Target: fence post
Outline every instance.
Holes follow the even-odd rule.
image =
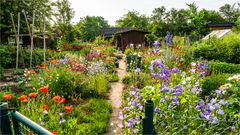
[[[10,126],[10,121],[8,113],[8,104],[6,103],[2,103],[0,106],[0,114],[1,128],[1,134],[12,134],[11,125]]]
[[[145,115],[143,119],[143,135],[150,135],[156,133],[154,132],[153,121],[153,105],[154,105],[152,100],[147,100],[145,103]]]

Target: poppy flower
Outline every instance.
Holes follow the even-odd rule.
[[[10,94],[4,94],[3,97],[5,100],[11,100],[12,99],[12,95]]]
[[[30,93],[28,96],[31,98],[34,98],[38,96],[38,93],[32,92],[34,93]]]
[[[60,96],[56,96],[52,99],[56,102],[60,102],[61,101],[61,97]]]
[[[71,112],[71,107],[70,106],[66,106],[64,107],[66,112],[69,113]]]
[[[57,131],[51,131],[52,134],[56,135],[57,133]]]
[[[32,133],[30,132],[26,135],[32,135]]]
[[[48,65],[45,63],[41,64],[42,67],[44,68]]]
[[[48,86],[45,86],[39,89],[39,90],[44,93],[47,93],[48,91]]]
[[[48,105],[43,105],[43,109],[46,110],[48,110],[49,109]]]
[[[36,65],[36,68],[40,68],[39,64],[37,67]]]
[[[47,79],[51,78],[51,76],[46,76]]]
[[[26,95],[23,95],[19,97],[18,100],[23,101],[21,102],[26,101],[27,97]]]
[[[63,97],[60,101],[60,103],[65,103],[66,101],[65,97],[64,99]]]

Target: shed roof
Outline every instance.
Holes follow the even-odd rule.
[[[112,35],[117,34],[128,32],[132,31],[136,31],[145,33],[149,33],[145,31],[144,31],[131,28],[128,27],[124,28],[119,28],[113,27],[111,28],[106,28],[100,29],[98,33],[106,37],[112,37]]]
[[[231,27],[235,25],[234,23],[212,23],[208,24],[208,27]]]

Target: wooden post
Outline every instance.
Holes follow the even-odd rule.
[[[32,58],[33,48],[33,44],[34,30],[34,23],[35,11],[33,11],[33,18],[31,19],[33,19],[32,23],[32,27],[31,40],[31,48],[30,61],[30,68],[32,68]]]
[[[44,25],[43,26],[43,38],[44,52],[44,64],[46,60],[46,47],[45,34],[45,20],[46,22],[45,17],[44,15],[43,21]]]
[[[17,50],[16,63],[16,70],[18,67],[18,59],[19,49],[18,51],[19,47],[18,48],[19,44],[19,33],[20,19],[20,13],[18,13],[18,31],[17,31],[14,21],[12,13],[10,14],[13,26],[13,28],[15,32],[15,41],[17,45]]]

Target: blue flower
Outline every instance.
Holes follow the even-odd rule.
[[[164,103],[165,99],[163,98],[161,98],[160,101],[162,103]]]
[[[219,102],[221,105],[225,105],[225,101],[224,100],[220,100]]]

